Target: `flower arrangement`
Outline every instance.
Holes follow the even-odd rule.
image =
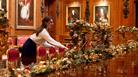
[[[122,55],[129,52],[134,51],[137,47],[138,49],[138,42],[134,40],[128,40],[128,42],[124,44],[120,44],[115,46],[115,45],[110,46],[110,48],[109,48],[111,53],[112,53],[113,56]]]
[[[122,25],[123,26],[119,26],[116,31],[120,33],[123,33],[128,31],[130,29],[126,26]]]
[[[123,25],[121,26],[119,26],[116,31],[124,37],[125,37],[125,32],[136,33],[134,32],[138,31],[138,27],[137,29],[135,26],[130,27]]]
[[[129,40],[127,44],[128,44],[128,47],[130,50],[138,48],[138,41],[133,40]]]
[[[134,32],[138,31],[138,27],[137,29],[134,25],[133,27],[130,27],[129,32]]]
[[[69,68],[69,66],[71,63],[71,61],[67,58],[58,59],[56,58],[57,59],[53,58],[50,63],[51,64],[44,64],[40,63],[36,65],[32,68],[31,75],[35,75],[44,74],[48,74],[54,71],[59,70],[63,70]]]
[[[73,20],[73,21],[69,23],[70,24],[66,26],[68,27],[70,31],[69,35],[70,34],[72,41],[73,46],[79,45],[78,44],[80,39],[82,42],[83,38],[82,36],[83,34],[85,32],[89,29],[91,29],[86,27],[90,27],[90,24],[87,22],[83,20]]]
[[[111,33],[111,27],[108,23],[102,22],[98,22],[94,23],[92,28],[93,36],[93,42],[92,40],[93,43],[92,44],[93,48],[98,50],[105,51],[106,48],[109,48],[111,41],[111,36],[112,38]]]
[[[101,53],[96,53],[96,50],[90,50],[84,51],[84,54],[83,51],[78,51],[77,53],[75,49],[73,49],[65,53],[64,57],[59,59],[60,58],[54,58],[49,62],[51,63],[47,63],[47,60],[46,62],[42,64],[43,63],[40,63],[36,65],[32,68],[31,75],[35,75],[44,74],[48,75],[50,73],[55,71],[59,71],[60,69],[60,71],[68,69],[73,67],[76,66],[83,64],[85,64],[99,61],[103,59],[105,55],[104,55]]]

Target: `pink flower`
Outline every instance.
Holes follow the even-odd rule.
[[[73,32],[73,30],[70,30],[70,32]]]
[[[79,35],[76,33],[74,33],[73,37],[77,37]]]

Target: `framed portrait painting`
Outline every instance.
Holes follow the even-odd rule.
[[[8,18],[8,14],[9,8],[8,9],[9,5],[9,0],[0,0],[0,10],[1,14],[4,13],[5,15],[3,16]],[[0,16],[1,16],[1,15],[0,14]]]
[[[67,26],[69,22],[70,23],[72,20],[77,19],[77,20],[81,18],[81,7],[80,6],[68,7],[67,5],[66,10],[66,24]]]
[[[0,10],[8,11],[7,10],[7,5],[8,7],[7,3],[8,5],[8,0],[0,0]]]
[[[35,0],[15,0],[17,1],[16,4],[16,16],[15,14],[16,18],[16,29],[35,29],[35,12],[36,14],[35,10],[35,6],[34,8],[35,2]]]
[[[106,22],[110,24],[110,6],[108,5],[103,6],[105,5],[101,6],[102,5],[95,5],[94,8],[94,14],[93,12],[94,16],[93,14],[94,18],[94,22],[102,22],[100,21],[105,22]]]

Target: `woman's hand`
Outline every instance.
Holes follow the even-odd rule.
[[[70,49],[66,47],[65,46],[65,51],[68,51]]]

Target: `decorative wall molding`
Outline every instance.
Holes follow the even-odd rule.
[[[44,14],[45,4],[45,1],[43,0],[41,0],[41,7],[40,5],[41,11],[41,15],[43,18]]]
[[[122,0],[124,1],[123,4],[123,14],[125,19],[128,18],[129,12],[129,0]]]
[[[86,0],[86,8],[85,13],[86,21],[89,22],[90,11],[89,8],[89,0]]]
[[[59,0],[56,0],[56,16],[59,16]]]

